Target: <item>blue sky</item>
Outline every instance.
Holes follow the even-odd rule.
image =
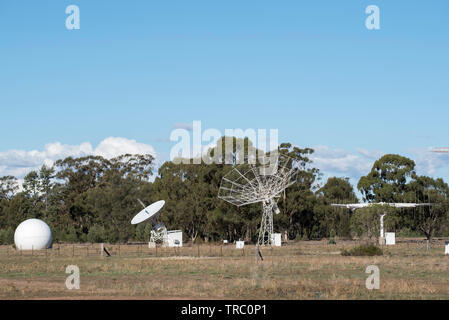
[[[0,106],[2,119],[0,129],[0,174],[24,172],[13,168],[31,168],[35,162],[25,159],[34,155],[31,151],[44,152],[47,144],[61,143],[64,155],[84,143],[90,143],[93,151],[109,137],[118,137],[136,141],[143,149],[152,147],[161,160],[166,160],[174,143],[167,141],[175,125],[200,120],[204,129],[215,128],[223,132],[227,128],[277,128],[280,139],[300,146],[317,148],[317,162],[325,175],[348,175],[355,181],[383,153],[400,153],[417,161],[422,174],[445,177],[449,182],[449,157],[428,152],[431,147],[449,146],[449,60],[449,4],[448,0],[384,1],[323,1],[97,1],[40,1],[2,0],[0,4]],[[67,30],[65,8],[72,3],[80,7],[81,30]],[[380,9],[380,30],[367,30],[365,7],[376,4]],[[48,149],[37,161],[50,157]]]

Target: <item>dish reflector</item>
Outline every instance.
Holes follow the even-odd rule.
[[[160,211],[165,204],[165,200],[161,200],[152,204],[141,211],[132,219],[131,224],[137,224],[155,216],[158,211]]]

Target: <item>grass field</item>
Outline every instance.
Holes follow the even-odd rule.
[[[236,249],[232,246],[206,245],[177,248],[166,248],[150,249],[146,246],[106,245],[111,257],[100,256],[100,245],[55,245],[52,250],[19,252],[8,246],[0,246],[0,299],[7,299],[449,299],[449,256],[444,256],[444,241],[435,241],[430,252],[425,251],[425,242],[403,242],[400,238],[397,245],[385,247],[383,256],[369,257],[342,257],[340,251],[358,244],[350,241],[337,241],[336,246],[323,241],[305,241],[289,244],[280,248],[262,249],[263,261],[256,260],[254,246],[245,246],[244,251]],[[364,283],[369,275],[365,273],[366,267],[374,264],[380,268],[380,290],[367,290]],[[68,276],[65,272],[67,265],[77,265],[80,270],[80,290],[68,290],[64,284]]]

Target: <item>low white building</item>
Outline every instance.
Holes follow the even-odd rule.
[[[168,247],[182,247],[183,239],[181,230],[169,230],[171,231],[167,231],[167,243]]]
[[[244,241],[236,241],[236,249],[243,249],[244,247],[244,243],[245,245]]]
[[[388,245],[395,245],[395,233],[393,232],[385,232],[385,244]]]
[[[281,233],[273,233],[271,236],[271,242],[272,246],[279,246],[280,248],[281,244]]]

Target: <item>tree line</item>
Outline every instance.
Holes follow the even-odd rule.
[[[141,208],[137,198],[148,204],[161,199],[167,201],[158,219],[169,228],[183,230],[185,239],[194,242],[203,241],[244,240],[254,243],[257,239],[262,210],[260,203],[237,207],[222,200],[217,197],[222,177],[236,166],[236,162],[212,161],[193,164],[193,158],[186,161],[167,161],[155,172],[155,158],[151,155],[131,155],[127,154],[109,160],[99,156],[91,156],[76,158],[70,157],[56,161],[52,167],[42,166],[39,170],[29,172],[25,177],[21,189],[15,176],[0,177],[0,244],[13,244],[14,231],[19,223],[29,218],[40,218],[50,225],[55,242],[99,242],[122,243],[134,241],[148,241],[152,227],[151,221],[131,226],[130,221]],[[294,147],[289,143],[281,143],[278,152],[299,160],[300,168],[296,183],[287,189],[278,200],[279,214],[274,215],[274,228],[290,240],[303,239],[374,237],[378,235],[380,213],[388,213],[385,218],[385,229],[406,236],[424,236],[428,239],[436,235],[449,236],[448,206],[449,186],[440,178],[436,179],[416,174],[414,161],[400,155],[388,154],[375,161],[370,172],[360,178],[356,187],[365,202],[403,202],[434,203],[431,207],[411,209],[380,208],[375,206],[353,212],[343,208],[332,207],[330,203],[349,203],[360,202],[348,177],[331,177],[323,184],[321,171],[313,166],[310,156],[314,153],[314,149]],[[235,159],[254,148],[251,140],[232,137],[222,137],[215,148],[210,149],[207,156]],[[232,139],[232,149],[221,153],[215,152],[225,144],[226,139]]]

